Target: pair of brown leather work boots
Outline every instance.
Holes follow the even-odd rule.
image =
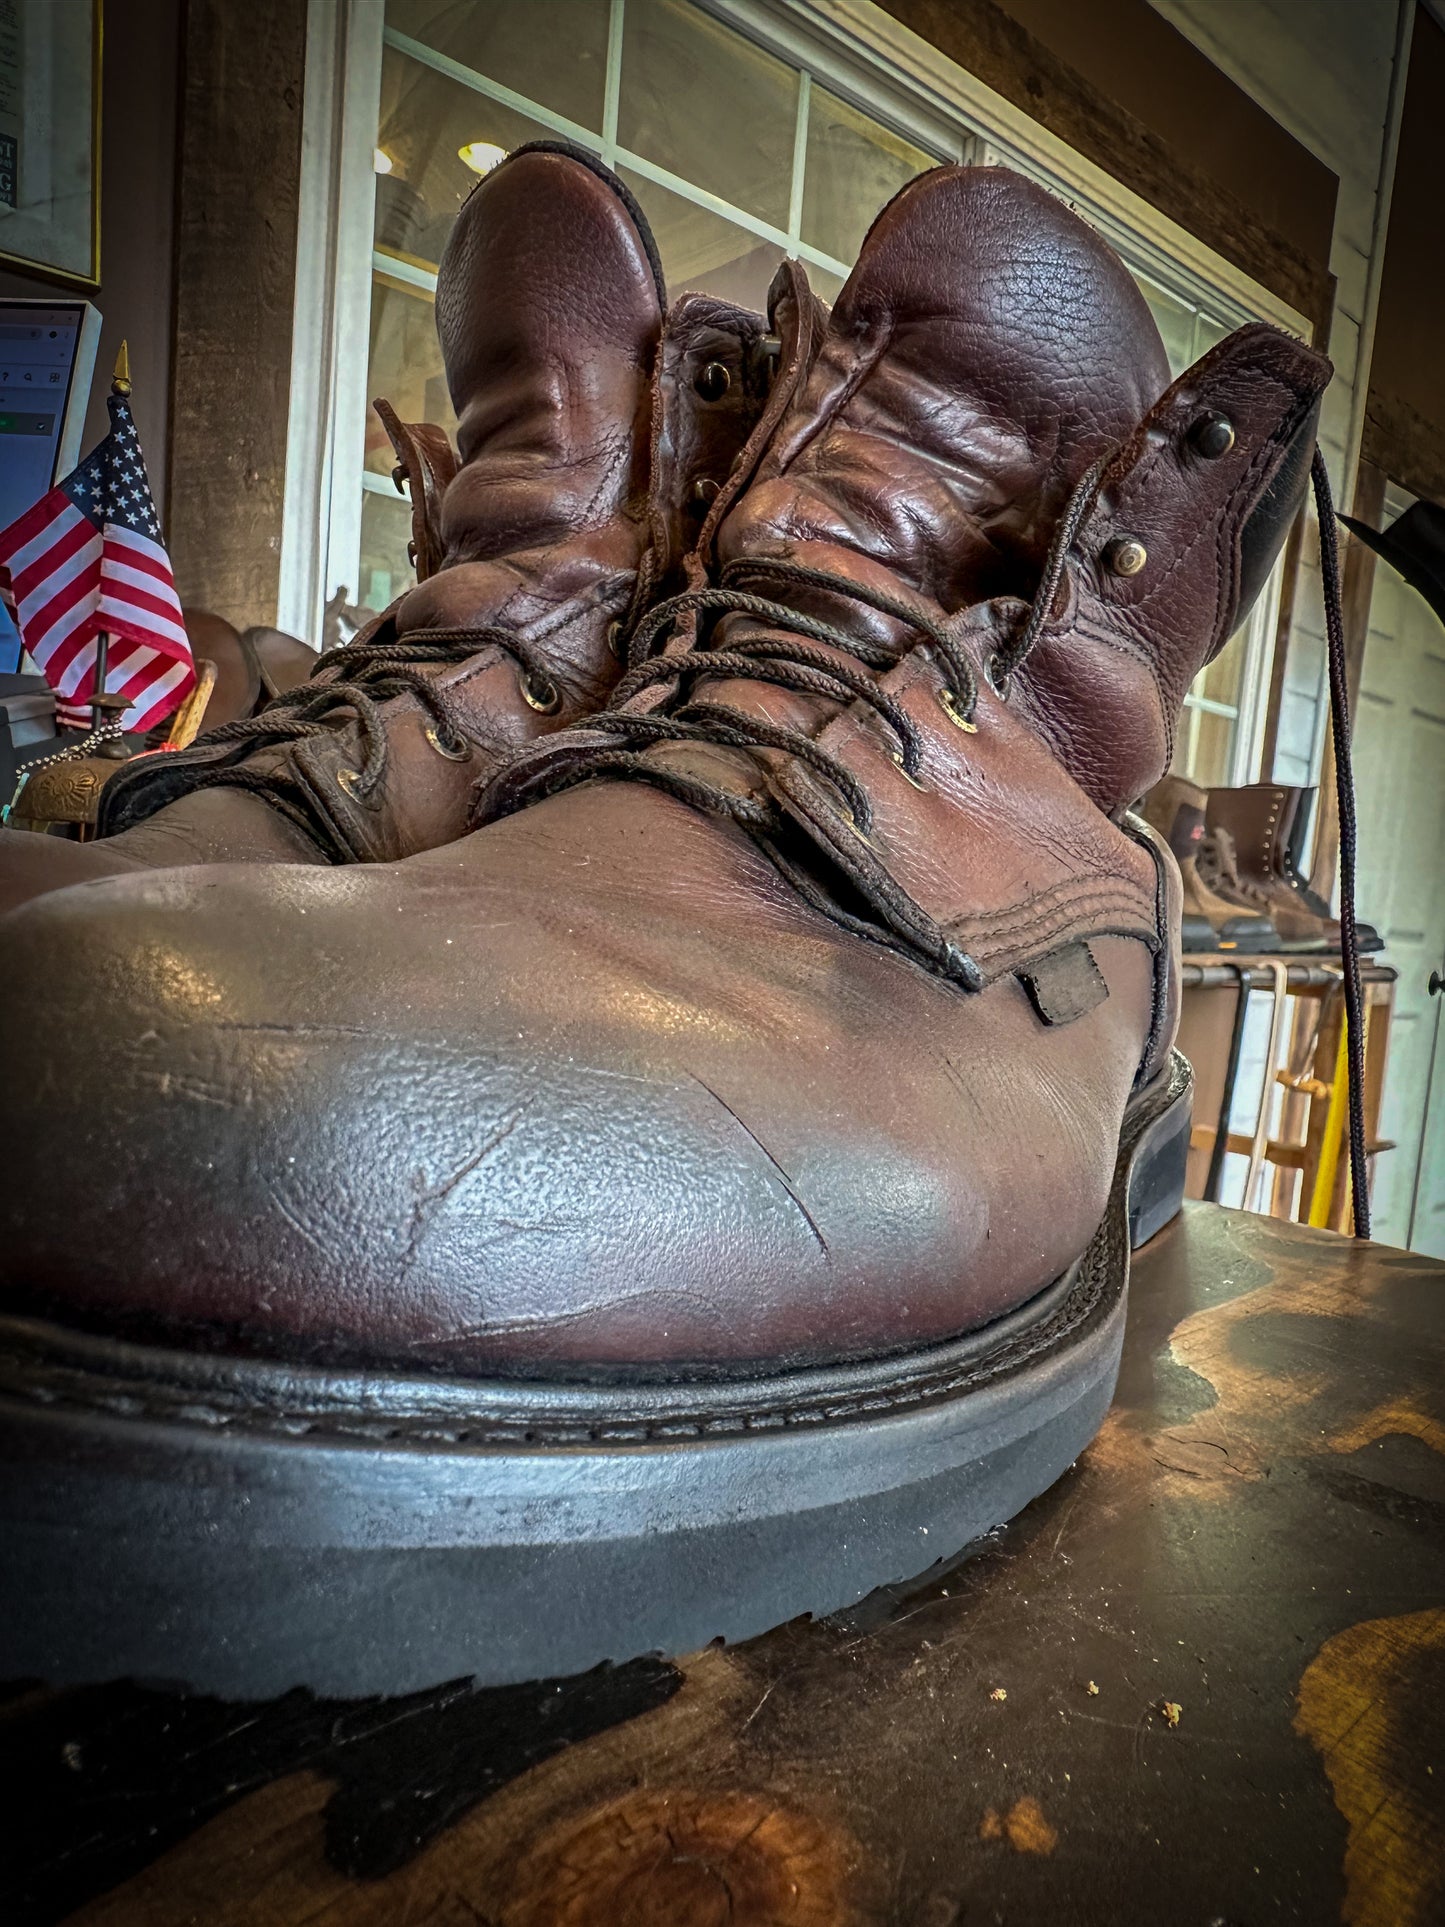
[[[1140,811],[1167,841],[1180,867],[1183,884],[1181,931],[1184,953],[1220,949],[1249,955],[1339,952],[1343,928],[1322,896],[1311,887],[1301,865],[1304,788],[1267,782],[1210,791],[1177,776],[1166,776],[1151,790]],[[1358,946],[1361,953],[1381,951],[1384,941],[1370,924],[1358,923]]]
[[[620,185],[586,156],[546,146],[513,156],[477,189],[458,220],[437,293],[462,458],[421,531],[442,561],[370,634],[263,716],[123,776],[106,842],[5,854],[16,895],[48,891],[4,919],[5,1197],[0,1383],[5,1462],[4,1662],[47,1678],[150,1672],[228,1693],[397,1691],[463,1673],[498,1682],[742,1636],[913,1573],[1014,1513],[1069,1466],[1107,1410],[1121,1346],[1129,1248],[1173,1210],[1169,1173],[1187,1141],[1189,1070],[1175,1052],[1179,876],[1166,845],[1129,808],[1167,767],[1183,691],[1240,622],[1301,502],[1327,361],[1270,327],[1244,328],[1171,385],[1159,334],[1122,262],[1056,199],[1006,170],[945,167],[919,177],[881,212],[830,317],[785,267],[766,324],[694,295],[668,311],[643,219]]]

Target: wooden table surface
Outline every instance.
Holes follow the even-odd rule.
[[[1015,1521],[948,1565],[823,1623],[795,1623],[744,1646],[496,1692],[455,1685],[400,1701],[222,1704],[119,1683],[60,1695],[16,1686],[0,1706],[7,1845],[0,1859],[0,1921],[82,1920],[89,1927],[315,1927],[783,1924],[1093,1923],[1249,1927],[1282,1921],[1409,1927],[1445,1922],[1445,1265],[1210,1206],[1193,1206],[1137,1260],[1120,1393],[1100,1438],[1067,1476]]]

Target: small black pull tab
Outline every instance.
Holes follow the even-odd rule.
[[[1040,959],[1016,975],[1042,1022],[1050,1026],[1067,1025],[1107,1000],[1108,987],[1086,942],[1074,941]]]

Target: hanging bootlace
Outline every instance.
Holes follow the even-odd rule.
[[[1328,649],[1328,671],[1338,810],[1341,949],[1346,1026],[1351,1199],[1356,1238],[1370,1237],[1370,1208],[1364,1112],[1364,1020],[1356,907],[1357,823],[1353,779],[1347,671],[1335,515],[1323,452],[1316,446],[1311,472],[1319,524],[1322,578]]]

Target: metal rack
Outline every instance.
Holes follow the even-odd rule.
[[[1315,956],[1209,956],[1185,957],[1182,968],[1181,1044],[1196,1068],[1195,1112],[1187,1188],[1191,1197],[1218,1198],[1226,1152],[1249,1158],[1244,1202],[1275,1215],[1342,1231],[1351,1229],[1346,1145],[1342,974],[1338,960]],[[1395,1147],[1379,1137],[1378,1127],[1397,972],[1385,965],[1365,964],[1361,971],[1366,1016],[1364,1114],[1370,1159]],[[1270,990],[1274,1000],[1265,1074],[1253,1132],[1222,1128],[1230,1115],[1240,1063],[1249,991]],[[1271,1099],[1280,1086],[1284,1093],[1276,1126],[1270,1131]]]

